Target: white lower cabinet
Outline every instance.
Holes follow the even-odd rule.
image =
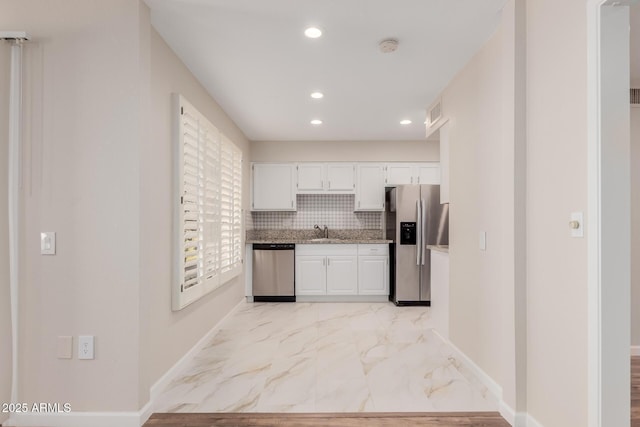
[[[358,293],[364,295],[388,295],[389,292],[388,287],[388,257],[384,256],[364,256],[358,258]]]
[[[326,280],[327,276],[326,267],[326,257],[322,256],[296,256],[295,263],[295,279],[296,295],[326,295]]]
[[[369,296],[384,296],[389,294],[388,245],[382,244],[304,244],[296,245],[295,278],[296,296],[346,296],[350,297],[362,295]]]
[[[327,256],[326,291],[326,295],[353,295],[357,294],[358,267],[356,256]]]
[[[359,245],[358,250],[358,294],[363,295],[389,295],[389,249],[388,245],[380,244],[370,244],[368,245]]]

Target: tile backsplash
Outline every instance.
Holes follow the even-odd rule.
[[[382,229],[382,212],[354,212],[354,195],[317,194],[319,195],[297,195],[297,212],[250,212],[246,221],[247,229],[310,229],[316,224],[321,226],[326,225],[330,228],[337,229]]]

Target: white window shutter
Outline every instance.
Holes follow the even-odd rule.
[[[178,252],[175,283],[173,295],[173,308],[177,311],[241,273],[242,255],[241,234],[242,204],[242,152],[181,96],[176,96],[177,109],[179,118],[177,128],[177,184],[180,202],[177,211],[176,239]]]

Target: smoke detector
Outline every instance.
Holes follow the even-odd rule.
[[[394,39],[386,39],[379,43],[379,48],[382,53],[389,53],[393,52],[397,49],[398,45],[398,40]]]

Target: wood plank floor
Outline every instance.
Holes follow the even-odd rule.
[[[307,414],[245,413],[212,413],[208,414],[196,413],[165,413],[153,414],[143,427],[151,427],[158,426],[165,427],[221,427],[260,427],[264,426],[285,427],[308,427],[312,426],[341,427],[409,427],[419,426],[426,427],[509,427],[508,423],[497,412],[483,412],[481,413],[342,413],[338,414],[328,413]],[[631,427],[640,427],[640,356],[633,356],[631,360]]]
[[[297,414],[289,413],[251,413],[171,414],[153,414],[144,427],[164,426],[179,427],[205,427],[209,426],[258,427],[268,426],[279,427],[366,427],[412,427],[416,426],[429,427],[510,427],[508,423],[496,412],[483,412],[479,413],[336,413]]]
[[[632,356],[631,359],[631,427],[640,427],[640,356]]]

